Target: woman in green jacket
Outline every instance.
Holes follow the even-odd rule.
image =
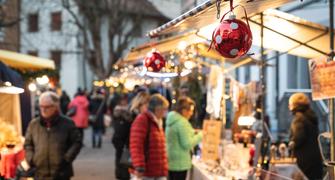
[[[187,97],[181,97],[177,102],[176,106],[176,110],[169,113],[167,117],[166,128],[166,139],[168,156],[168,160],[169,180],[186,180],[187,171],[192,167],[191,150],[201,141],[202,137],[202,132],[198,133],[194,130],[189,122],[190,117],[193,115],[195,104],[191,98]]]

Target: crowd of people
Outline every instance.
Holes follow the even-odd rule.
[[[115,149],[115,175],[117,179],[157,179],[161,180],[168,179],[186,179],[187,172],[191,167],[191,150],[201,141],[202,133],[194,130],[189,122],[195,108],[195,102],[188,97],[181,97],[176,104],[176,109],[169,112],[171,105],[168,99],[156,91],[151,91],[137,86],[133,92],[128,94],[122,94],[114,93],[108,98],[103,88],[98,88],[88,95],[79,88],[72,101],[64,90],[60,97],[54,91],[46,91],[40,95],[38,103],[39,115],[29,124],[24,145],[27,163],[34,172],[34,179],[43,179],[63,180],[70,179],[73,175],[72,163],[83,147],[84,130],[91,125],[92,131],[92,148],[102,148],[102,137],[108,125],[105,121],[105,115],[109,114],[112,119],[111,125],[114,131],[111,141]],[[125,151],[130,151],[131,167],[121,162],[121,157]]]
[[[191,154],[193,149],[202,139],[202,132],[193,128],[189,121],[193,114],[196,104],[190,97],[184,96],[180,97],[172,110],[169,100],[158,92],[152,93],[146,89],[137,87],[131,94],[113,94],[109,101],[103,88],[96,89],[89,95],[83,91],[78,91],[72,101],[64,91],[60,97],[55,92],[47,91],[41,94],[39,98],[39,106],[40,114],[29,124],[24,145],[27,163],[34,171],[34,180],[63,180],[70,179],[73,175],[72,163],[83,145],[84,129],[92,126],[92,148],[102,148],[102,137],[105,132],[105,128],[110,126],[104,121],[106,112],[112,117],[112,125],[114,132],[111,141],[115,149],[115,178],[122,180],[134,179],[149,180],[185,180],[188,172],[192,166]],[[290,145],[293,146],[298,165],[308,177],[318,178],[322,176],[322,163],[319,149],[317,148],[316,141],[318,133],[317,119],[309,105],[308,97],[302,93],[291,96],[289,103],[289,108],[293,113],[294,117],[291,127]],[[122,157],[129,153],[130,165],[123,162]],[[303,158],[307,156],[311,159]]]
[[[142,90],[135,93],[127,105],[127,97],[121,96],[119,101],[113,110],[113,120],[114,134],[112,142],[116,150],[115,174],[118,179],[124,180],[128,179],[159,180],[169,179],[174,180],[181,180],[186,179],[187,172],[191,167],[191,150],[202,140],[202,132],[194,130],[189,122],[190,117],[193,115],[195,104],[193,100],[188,97],[181,97],[177,102],[174,110],[168,113],[170,105],[169,101],[162,94],[158,93],[150,94],[148,91]],[[125,151],[130,151],[131,167],[121,162],[122,156]]]

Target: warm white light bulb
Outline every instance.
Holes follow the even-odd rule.
[[[37,90],[37,87],[35,83],[31,83],[28,85],[28,89],[33,92]]]
[[[190,60],[184,62],[184,64],[185,68],[190,70],[195,67],[196,64],[192,61],[188,61]]]
[[[180,41],[178,45],[177,46],[178,49],[182,51],[186,49],[187,45],[188,44],[184,41]]]

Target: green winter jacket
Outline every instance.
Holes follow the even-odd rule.
[[[167,115],[166,126],[166,138],[168,157],[168,167],[169,171],[184,171],[190,169],[192,166],[191,153],[190,153],[194,146],[200,142],[202,138],[202,133],[195,134],[195,132],[188,120],[177,112],[173,111]]]

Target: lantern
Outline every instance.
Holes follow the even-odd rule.
[[[242,21],[237,19],[235,15],[230,15],[229,19],[223,20],[221,20],[221,24],[214,30],[212,38],[212,42],[215,48],[223,57],[230,58],[237,58],[242,56],[246,54],[251,47],[252,43],[252,34],[249,25],[248,25]]]
[[[146,57],[144,59],[144,65],[148,70],[149,71],[157,72],[161,70],[165,65],[166,61],[165,60],[162,56],[158,51],[153,51],[149,53],[148,53]]]

